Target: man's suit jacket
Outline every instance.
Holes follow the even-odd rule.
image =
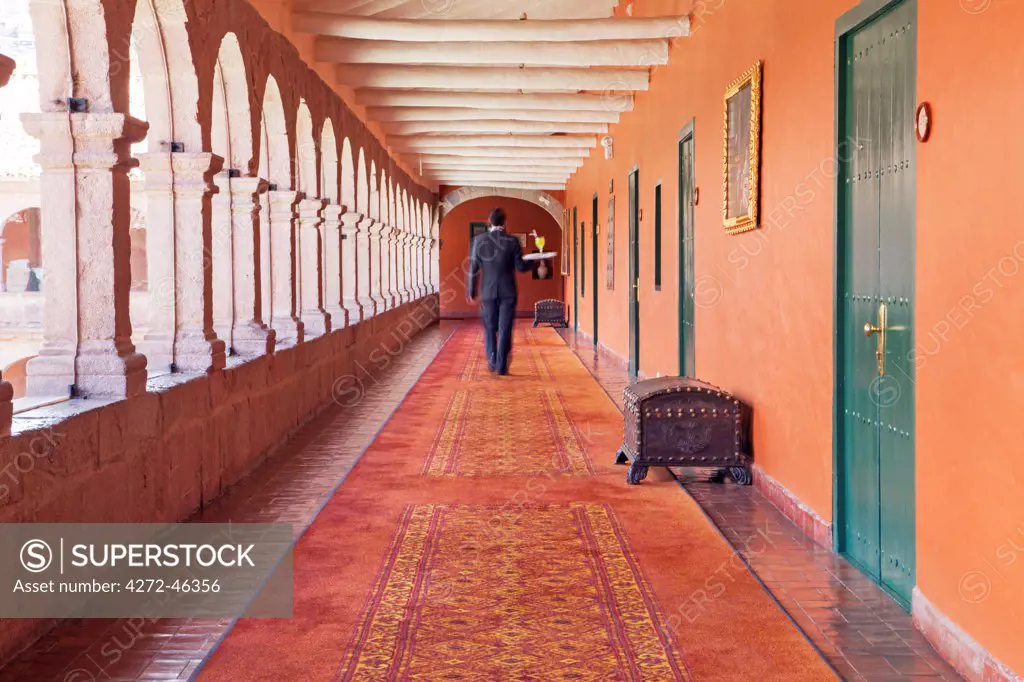
[[[515,272],[527,272],[530,266],[522,259],[522,248],[518,238],[509,235],[503,230],[493,230],[474,238],[471,248],[469,276],[467,283],[467,295],[471,298],[475,298],[479,290],[480,300],[509,299],[517,299],[517,286]],[[481,286],[477,289],[477,276],[481,273]]]

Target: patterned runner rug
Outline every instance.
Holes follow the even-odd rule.
[[[509,377],[488,374],[478,324],[466,324],[456,333],[300,541],[295,550],[295,611],[292,620],[241,620],[201,670],[201,681],[298,680],[380,681],[391,680],[492,682],[515,681],[832,680],[837,678],[692,502],[667,474],[654,470],[642,486],[626,486],[625,468],[612,465],[622,437],[622,415],[554,330],[517,326]],[[745,540],[752,552],[774,540],[766,531]]]

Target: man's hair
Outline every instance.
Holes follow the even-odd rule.
[[[506,223],[506,216],[505,211],[499,207],[492,210],[489,217],[489,222],[491,226],[498,227],[504,227]]]

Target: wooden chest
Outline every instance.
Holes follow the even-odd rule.
[[[631,484],[637,484],[644,479],[650,466],[712,468],[717,470],[714,478],[721,481],[728,474],[740,484],[751,484],[750,407],[720,388],[699,380],[675,377],[664,377],[640,382],[624,389],[624,442],[617,455],[616,464],[632,463],[626,480]]]
[[[533,324],[534,328],[544,323],[564,328],[568,326],[564,302],[553,299],[545,299],[535,303],[535,318]]]

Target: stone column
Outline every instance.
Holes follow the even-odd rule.
[[[0,438],[10,435],[13,413],[13,388],[9,383],[2,380],[2,372],[0,372]],[[5,86],[14,70],[15,62],[10,58],[0,54],[0,87]],[[0,235],[0,268],[2,268],[4,238]],[[0,292],[5,291],[5,273],[0,272]]]
[[[121,113],[53,113],[24,113],[21,118],[28,133],[41,140],[41,152],[36,158],[42,167],[41,186],[45,188],[41,209],[42,252],[47,271],[44,287],[49,293],[44,311],[44,340],[38,356],[27,364],[27,393],[34,396],[67,396],[71,385],[83,397],[123,398],[144,392],[146,384],[146,357],[136,353],[132,343],[129,306],[130,284],[130,187],[127,174],[134,161],[130,156],[130,145],[144,138],[148,125]]]
[[[299,274],[301,317],[307,338],[319,337],[331,331],[331,319],[324,309],[322,260],[323,248],[321,229],[323,222],[322,213],[327,203],[320,199],[303,199],[299,204]]]
[[[413,301],[412,278],[412,253],[411,242],[414,235],[407,229],[401,234],[402,254],[403,261],[402,266],[402,288],[400,293],[402,302],[407,303]]]
[[[226,344],[217,338],[213,328],[213,275],[208,255],[212,250],[211,186],[210,177],[221,166],[221,159],[209,153],[183,153],[157,152],[141,156],[147,196],[147,258],[150,299],[150,327],[141,344],[152,368],[200,373],[224,368]]]
[[[374,221],[362,215],[356,227],[355,240],[356,264],[358,283],[357,299],[362,310],[364,320],[376,315],[378,311],[371,290],[370,246],[369,227]]]
[[[343,206],[335,204],[330,204],[324,210],[323,238],[324,250],[324,276],[323,280],[324,292],[324,308],[331,318],[332,328],[339,329],[349,325],[348,313],[344,306],[343,300],[342,269],[342,224],[341,217],[345,210]]]
[[[217,337],[225,341],[229,348],[232,343],[232,330],[234,317],[233,306],[234,294],[232,256],[232,205],[231,182],[228,171],[223,171],[216,174],[213,180],[215,192],[211,200],[212,225],[210,255],[210,264],[212,275],[213,324]]]
[[[389,225],[383,223],[381,235],[380,280],[381,296],[383,301],[384,309],[389,310],[395,307],[393,295],[391,289],[391,280],[392,240],[393,228]]]
[[[436,295],[439,291],[439,242],[435,235],[430,241],[430,292]]]
[[[232,242],[233,252],[234,314],[232,332],[232,352],[241,357],[253,357],[273,353],[275,345],[275,332],[262,321],[262,306],[260,264],[260,212],[261,206],[260,193],[267,191],[267,183],[259,177],[244,177],[231,179],[232,209]]]
[[[148,288],[150,295],[148,328],[140,343],[139,350],[146,355],[148,369],[163,372],[172,372],[175,323],[175,259],[174,246],[175,238],[174,173],[169,152],[153,152],[138,156],[140,167],[144,174],[144,192],[146,196],[146,243]]]
[[[174,367],[179,372],[202,373],[220,370],[225,366],[226,346],[225,341],[217,337],[213,327],[213,275],[209,255],[212,251],[212,196],[215,189],[211,181],[212,175],[218,171],[222,163],[220,157],[207,153],[177,153],[172,155],[172,167],[174,172],[175,230],[174,247],[176,271],[174,275],[175,308]]]
[[[372,220],[368,225],[370,248],[370,275],[371,279],[370,296],[374,302],[377,313],[384,312],[387,308],[385,299],[383,295],[383,281],[382,274],[383,270],[381,248],[382,234],[386,226],[383,222]]]
[[[426,252],[426,237],[422,234],[418,234],[416,238],[416,252],[417,256],[416,261],[417,272],[416,276],[417,288],[417,298],[422,298],[426,296],[427,292],[425,272]]]
[[[276,331],[278,345],[294,345],[304,340],[304,327],[302,321],[296,315],[298,308],[296,301],[297,286],[296,277],[296,244],[294,227],[299,194],[291,190],[271,190],[269,194],[270,213],[272,281],[273,291],[273,313],[270,326]]]
[[[394,269],[393,274],[394,298],[396,307],[401,305],[405,302],[402,294],[404,278],[404,246],[403,242],[404,234],[400,227],[395,227],[393,236],[394,244]]]
[[[5,240],[4,236],[0,236],[0,293],[6,292],[6,273],[2,271],[3,255]]]
[[[359,300],[359,287],[357,249],[357,235],[359,222],[363,219],[362,214],[354,212],[347,212],[342,215],[342,297],[343,306],[346,310],[350,324],[358,323],[364,319],[363,310]]]

